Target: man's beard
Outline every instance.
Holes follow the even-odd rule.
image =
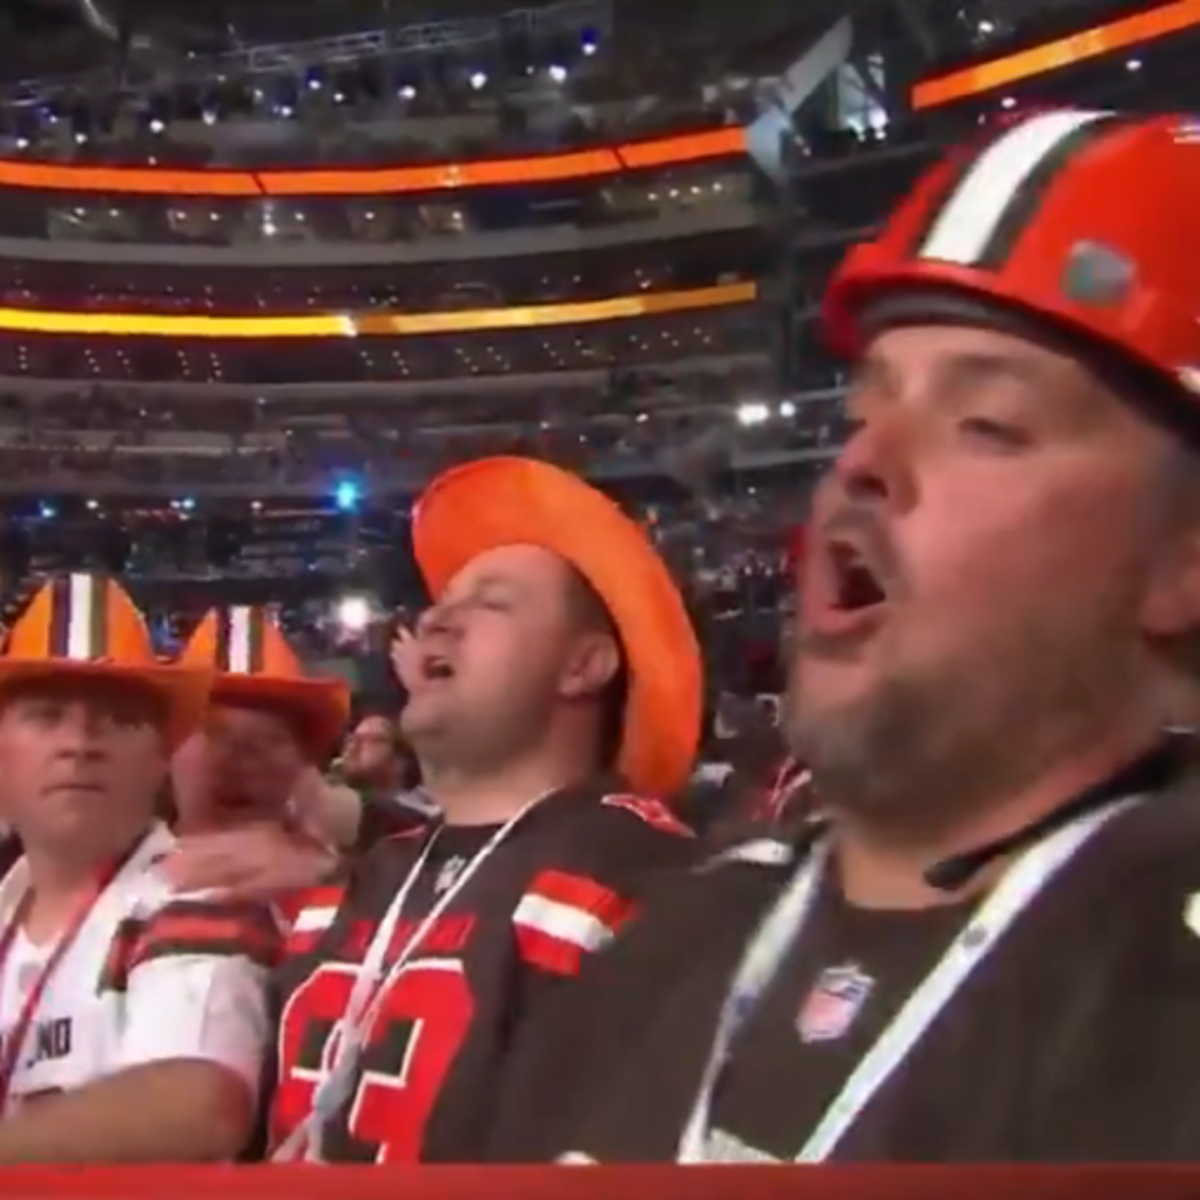
[[[364,791],[386,791],[393,785],[393,774],[386,765],[359,765],[343,763],[339,775],[340,782],[349,788]]]
[[[335,774],[337,781],[350,788],[367,788],[371,785],[370,771],[343,760],[337,766]]]
[[[909,837],[945,827],[966,809],[985,806],[1029,785],[1065,745],[1075,746],[1082,730],[1101,725],[1127,683],[1122,676],[1124,661],[1100,649],[1106,642],[1095,629],[1036,633],[1030,625],[1015,638],[976,642],[957,663],[941,662],[884,673],[866,693],[834,708],[806,702],[803,660],[794,678],[786,728],[791,750],[809,767],[821,805]]]
[[[898,783],[926,773],[926,760],[936,751],[929,743],[936,727],[932,724],[928,690],[921,682],[894,677],[880,680],[867,695],[834,707],[804,705],[802,665],[794,699],[790,700],[786,730],[791,751],[809,770],[823,805],[869,817],[887,818],[896,806]]]

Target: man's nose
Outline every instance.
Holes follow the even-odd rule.
[[[418,636],[442,635],[447,637],[457,631],[461,604],[451,601],[440,601],[425,609],[417,620],[416,629]]]
[[[104,736],[108,723],[104,715],[88,710],[66,712],[58,727],[60,749],[64,752],[77,756],[95,759],[104,757],[106,750]]]
[[[861,425],[846,442],[834,465],[833,476],[844,497],[853,502],[890,508],[907,507],[915,490],[908,453],[908,439],[902,421],[895,417],[879,417]]]

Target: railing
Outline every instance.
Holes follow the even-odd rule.
[[[1049,1168],[992,1166],[963,1167],[882,1165],[876,1166],[799,1167],[725,1166],[715,1169],[662,1166],[562,1168],[556,1167],[489,1167],[387,1168],[383,1167],[99,1168],[67,1171],[7,1170],[0,1178],[6,1200],[148,1200],[152,1197],[195,1200],[394,1200],[398,1195],[410,1200],[621,1200],[633,1194],[672,1200],[793,1200],[800,1191],[810,1200],[958,1200],[967,1191],[977,1200],[1070,1200],[1088,1195],[1102,1200],[1123,1195],[1155,1200],[1195,1194],[1198,1182],[1197,1170],[1174,1166]]]

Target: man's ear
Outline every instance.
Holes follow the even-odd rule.
[[[620,652],[615,639],[611,634],[600,632],[590,632],[578,637],[561,675],[559,689],[561,695],[568,699],[577,699],[599,693],[619,674],[621,663]]]
[[[1179,532],[1153,572],[1142,606],[1142,625],[1145,633],[1154,638],[1172,638],[1200,630],[1200,518]]]

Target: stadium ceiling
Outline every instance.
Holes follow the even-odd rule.
[[[1012,35],[1033,22],[1078,20],[1081,24],[1108,16],[1116,9],[1131,7],[1123,0],[887,0],[899,17],[910,38],[929,60],[960,53],[982,37]]]
[[[0,27],[18,50],[43,48],[46,37],[76,38],[85,34],[96,40],[142,39],[162,47],[197,52],[227,50],[258,41],[299,41],[365,29],[479,18],[494,19],[517,10],[547,8],[553,0],[203,0],[24,0],[4,0],[0,7]],[[730,0],[655,0],[649,12],[643,0],[607,0],[618,22],[632,24],[649,16],[660,26],[677,15],[682,23],[691,24],[707,10],[727,10]],[[856,0],[806,0],[802,14],[814,27],[826,25],[856,6]],[[759,6],[789,11],[789,0],[757,0]]]

